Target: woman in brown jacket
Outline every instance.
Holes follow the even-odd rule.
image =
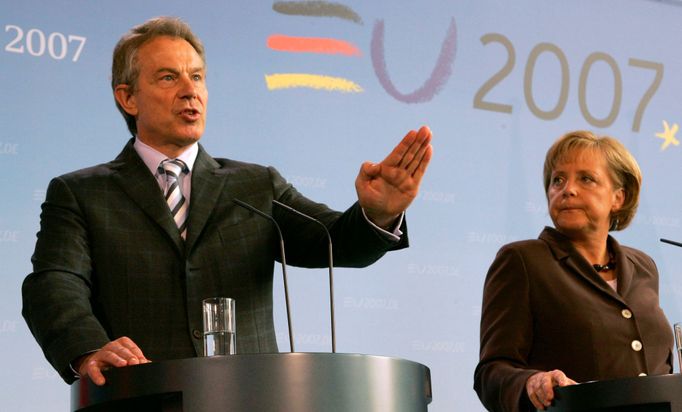
[[[489,270],[485,282],[482,307],[480,360],[475,372],[474,387],[484,406],[491,411],[522,411],[547,408],[554,398],[553,387],[587,381],[672,373],[672,335],[670,326],[659,305],[658,292],[658,272],[652,259],[643,252],[621,245],[609,234],[609,230],[621,230],[628,226],[636,212],[642,175],[635,160],[618,140],[607,137],[598,138],[589,132],[579,131],[563,135],[548,151],[544,167],[544,187],[548,199],[549,213],[555,228],[544,228],[538,239],[511,243],[501,248]]]

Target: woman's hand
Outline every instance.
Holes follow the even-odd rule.
[[[526,381],[526,390],[529,398],[535,408],[542,410],[551,405],[554,398],[554,392],[553,387],[557,385],[561,387],[576,384],[576,382],[569,378],[560,370],[555,370],[548,372],[540,372],[533,375]]]

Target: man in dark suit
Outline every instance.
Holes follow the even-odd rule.
[[[285,236],[288,262],[303,267],[326,267],[326,236],[308,222],[271,205],[274,198],[320,220],[330,229],[334,242],[335,264],[346,266],[367,266],[389,250],[407,247],[403,213],[415,196],[431,156],[430,131],[425,127],[409,133],[382,163],[364,163],[355,182],[359,201],[342,214],[303,197],[272,168],[212,157],[197,143],[204,131],[207,99],[204,49],[187,25],[176,19],[158,17],[132,29],[115,47],[111,84],[117,105],[134,136],[115,161],[60,176],[50,183],[41,216],[41,226],[33,259],[33,271],[23,284],[23,315],[48,359],[67,383],[80,375],[104,384],[103,369],[160,360],[192,357],[202,352],[201,300],[213,296],[229,296],[237,300],[238,353],[277,352],[272,315],[273,262],[279,258],[277,233],[270,223],[233,203],[238,198],[275,217]]]

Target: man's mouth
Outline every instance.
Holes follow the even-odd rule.
[[[186,121],[193,122],[199,120],[201,116],[201,112],[199,110],[192,108],[187,108],[189,109],[184,109],[179,112],[180,117],[184,119]]]

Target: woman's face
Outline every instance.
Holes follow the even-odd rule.
[[[615,188],[607,167],[606,161],[599,151],[586,149],[582,150],[578,149],[569,153],[557,164],[552,172],[548,192],[549,213],[556,228],[561,232],[573,238],[580,238],[593,235],[607,236],[610,224],[610,215],[622,207],[625,196],[623,188]]]

